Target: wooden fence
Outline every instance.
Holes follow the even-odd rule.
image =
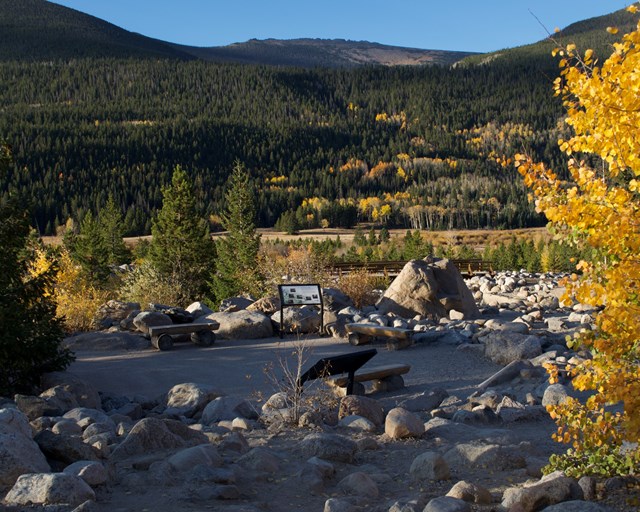
[[[341,262],[332,264],[327,268],[331,274],[337,276],[363,269],[375,274],[384,275],[390,277],[396,277],[408,261],[396,260],[388,260],[386,261],[354,262]],[[491,262],[480,259],[451,259],[450,261],[459,269],[462,275],[468,277],[477,274],[488,274],[493,273]]]

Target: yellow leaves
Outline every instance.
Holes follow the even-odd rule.
[[[551,171],[524,155],[515,155],[515,165],[535,198],[537,209],[545,214],[560,236],[580,243],[590,249],[589,256],[576,265],[576,272],[567,282],[567,293],[578,302],[602,308],[596,316],[596,330],[580,332],[569,344],[577,350],[585,347],[591,350],[593,357],[570,368],[574,389],[593,391],[585,405],[575,400],[553,408],[550,413],[559,426],[555,439],[573,445],[576,454],[605,453],[624,440],[636,441],[640,436],[640,384],[637,379],[640,332],[640,212],[640,174],[640,24],[638,30],[623,37],[622,42],[614,45],[615,53],[599,67],[593,66],[594,52],[587,49],[581,61],[573,44],[553,51],[561,56],[561,77],[554,82],[554,89],[562,98],[567,112],[566,123],[573,134],[558,141],[560,150],[567,155],[587,154],[584,162],[572,157],[567,164],[573,181],[569,184],[562,181]],[[615,415],[604,412],[603,405],[618,403],[624,404],[624,413]],[[557,382],[558,370],[552,365],[546,365],[550,382]]]
[[[627,12],[634,14],[638,12],[638,6],[635,5],[631,5],[626,8]]]
[[[618,28],[614,27],[607,27],[607,32],[613,35],[617,34],[619,30]]]

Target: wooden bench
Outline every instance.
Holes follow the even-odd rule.
[[[349,343],[356,346],[370,343],[376,338],[385,338],[387,342],[387,348],[390,350],[398,350],[413,345],[413,335],[415,331],[408,329],[381,326],[372,324],[356,323],[352,323],[345,326],[348,336]]]
[[[173,346],[173,335],[186,334],[191,334],[191,341],[197,345],[202,346],[209,346],[213,344],[215,340],[215,335],[212,331],[219,329],[219,322],[211,322],[176,324],[154,326],[149,328],[149,333],[151,337],[151,342],[154,347],[162,351],[171,349]]]
[[[392,379],[398,377],[402,379],[402,376],[410,371],[411,366],[407,364],[390,364],[392,365],[364,368],[354,373],[354,381],[360,383],[370,381],[380,381],[383,385]],[[347,375],[339,375],[326,378],[327,385],[336,388],[346,388],[349,378]],[[384,386],[378,385],[377,388],[380,389]],[[404,381],[402,380],[402,386],[404,386]]]

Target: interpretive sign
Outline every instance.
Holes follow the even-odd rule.
[[[316,284],[287,284],[278,286],[281,305],[280,310],[280,337],[282,338],[284,332],[283,321],[284,313],[284,307],[310,305],[319,305],[321,309],[321,319],[324,313],[322,295],[320,285]],[[322,333],[324,328],[323,321],[321,320],[320,333]]]
[[[322,297],[319,285],[314,284],[312,285],[279,285],[279,290],[281,302],[284,306],[295,305],[322,305]]]

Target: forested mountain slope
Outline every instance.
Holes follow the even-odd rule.
[[[160,205],[162,185],[168,182],[175,164],[183,165],[197,186],[199,205],[204,215],[220,212],[224,184],[236,158],[248,166],[257,198],[260,226],[271,226],[286,210],[296,210],[299,220],[316,224],[322,217],[332,225],[348,225],[360,219],[396,226],[437,228],[516,227],[539,224],[543,221],[532,209],[518,174],[500,160],[526,148],[553,165],[562,166],[556,145],[562,108],[550,91],[557,64],[551,59],[494,59],[489,65],[449,68],[440,66],[329,68],[310,69],[214,63],[201,60],[94,57],[71,59],[67,56],[37,61],[23,59],[0,62],[0,135],[12,145],[16,165],[7,182],[0,184],[0,195],[15,187],[34,199],[34,221],[42,232],[51,233],[68,219],[100,208],[111,193],[125,213],[130,234],[148,233],[153,213]]]
[[[583,51],[589,48],[594,50],[596,56],[603,60],[611,54],[613,44],[620,39],[619,34],[631,32],[636,27],[637,17],[623,9],[613,13],[577,22],[557,32],[554,31],[554,27],[546,27],[551,32],[548,38],[531,44],[502,50],[485,54],[469,56],[461,61],[460,65],[489,63],[499,60],[505,63],[528,62],[534,65],[548,65],[551,60],[550,56],[553,49],[558,45],[576,44],[577,48]],[[614,35],[606,31],[606,27],[616,27],[620,33]]]

